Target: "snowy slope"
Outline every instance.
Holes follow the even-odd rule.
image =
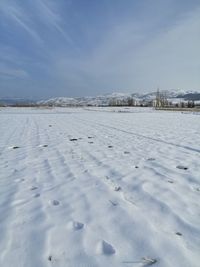
[[[200,259],[200,206],[199,202],[200,192],[200,168],[199,164],[200,148],[199,136],[200,128],[199,116],[189,113],[160,112],[148,109],[136,109],[131,113],[101,111],[78,109],[11,109],[1,108],[0,113],[0,165],[0,267],[108,267],[137,267],[141,266],[178,267],[199,267]]]
[[[142,94],[136,93],[130,94],[132,93],[119,93],[115,92],[111,94],[102,95],[94,97],[80,97],[74,98],[62,97],[52,98],[48,100],[43,100],[38,102],[38,104],[42,105],[65,106],[77,106],[75,105],[84,106],[88,106],[86,105],[95,106],[108,106],[110,101],[114,99],[117,100],[125,100],[130,97],[135,99],[137,101],[151,101],[155,99],[156,97],[156,91],[154,92],[146,93]],[[165,93],[168,99],[177,101],[176,98],[182,99],[187,98],[187,100],[192,100],[197,97],[200,99],[200,93],[195,92],[190,90],[191,91],[175,90],[166,90]]]
[[[131,96],[130,94],[118,93],[111,93],[113,94],[109,94],[92,97],[80,97],[74,98],[62,97],[52,98],[48,100],[38,101],[38,104],[43,105],[48,105],[61,106],[65,107],[63,106],[75,105],[73,106],[79,105],[84,106],[88,105],[95,106],[108,105],[110,100],[112,99],[116,99],[121,100]]]

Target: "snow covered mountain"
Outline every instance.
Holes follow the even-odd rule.
[[[0,105],[5,105],[9,106],[18,105],[33,105],[35,104],[47,106],[59,106],[63,107],[70,106],[107,106],[113,103],[121,103],[126,105],[129,101],[134,101],[135,104],[146,103],[150,102],[156,98],[156,91],[152,92],[146,93],[125,93],[115,92],[111,94],[108,94],[91,97],[90,96],[86,97],[77,97],[73,98],[65,97],[59,97],[51,98],[46,100],[34,101],[29,99],[15,98],[0,98]],[[160,92],[164,93],[169,100],[173,102],[173,100],[186,100],[184,101],[192,100],[197,101],[195,100],[200,100],[200,92],[189,90],[186,91],[174,89],[173,90],[161,91]]]
[[[36,102],[40,105],[44,105],[61,106],[103,106],[107,106],[112,99],[123,100],[131,97],[131,94],[117,93],[112,93],[114,94],[103,95],[92,97],[80,97],[72,98],[64,97],[50,98],[52,99]]]
[[[40,105],[63,106],[105,106],[109,105],[112,101],[121,101],[125,103],[129,99],[134,99],[137,103],[144,102],[148,102],[154,100],[156,97],[156,91],[153,92],[140,94],[141,93],[121,93],[115,92],[111,94],[102,95],[94,97],[75,97],[77,98],[60,97],[52,98],[50,99],[37,102]],[[170,90],[162,91],[166,96],[169,99],[173,99],[194,100],[200,100],[200,93],[190,90],[186,91],[174,89],[175,90]]]

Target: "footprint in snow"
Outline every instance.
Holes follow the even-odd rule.
[[[73,141],[78,141],[78,139],[76,138],[71,138],[70,141],[75,142]]]
[[[108,201],[113,205],[111,206],[117,206],[118,204],[118,203],[111,200]]]
[[[49,256],[48,257],[49,262],[50,261],[54,260],[53,259],[51,255]]]
[[[121,189],[121,187],[119,186],[115,186],[114,189],[114,191],[120,191]]]
[[[41,196],[39,195],[41,194],[37,193],[36,194],[32,196],[35,198],[37,198]]]
[[[17,149],[21,147],[18,146],[13,146],[12,149]]]
[[[38,189],[38,187],[37,186],[33,186],[29,189],[33,191],[34,190]]]
[[[115,254],[116,251],[115,251],[114,247],[110,244],[103,240],[99,241],[96,247],[96,253],[98,254],[109,255],[107,256],[114,254]]]
[[[189,169],[188,168],[188,167],[181,165],[179,165],[175,167],[178,169],[185,170]]]
[[[113,146],[111,145],[109,145],[108,148],[113,148]]]
[[[178,232],[174,233],[179,236],[182,236],[182,233]]]
[[[76,231],[80,230],[84,228],[84,224],[78,221],[72,221],[68,224],[68,228],[73,230]]]
[[[149,158],[146,160],[151,161],[155,161],[155,158]]]
[[[143,257],[142,260],[142,262],[143,266],[142,264],[143,267],[150,266],[156,263],[157,263],[157,259],[147,257]]]
[[[54,206],[57,206],[61,203],[57,200],[52,200],[51,199],[50,204]]]

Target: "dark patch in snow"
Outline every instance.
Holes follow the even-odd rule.
[[[39,188],[36,186],[32,186],[30,190],[35,190]]]
[[[149,158],[146,160],[151,161],[155,161],[155,158]]]
[[[53,200],[52,203],[53,206],[57,206],[61,203],[57,200]]]
[[[121,189],[121,187],[119,186],[115,186],[114,189],[114,191],[120,191]]]
[[[177,167],[176,165],[176,168],[184,170],[187,170],[189,168],[187,167],[182,165],[178,165]]]
[[[77,230],[81,230],[84,226],[84,224],[80,222],[76,221],[74,221],[73,224],[73,229],[77,231]]]
[[[176,235],[181,236],[182,236],[182,233],[178,232],[176,232]]]
[[[36,198],[40,197],[40,194],[38,193],[37,192],[34,196],[34,198]]]
[[[99,254],[110,255],[115,254],[116,251],[115,250],[112,245],[103,240],[99,242],[97,246],[97,253]]]
[[[48,256],[48,260],[51,261],[52,261],[52,256],[50,256],[52,255]]]
[[[109,201],[113,206],[117,206],[119,204],[110,200]]]

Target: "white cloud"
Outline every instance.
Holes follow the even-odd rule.
[[[123,17],[109,16],[103,27],[99,26],[101,20],[91,25],[81,17],[79,22],[83,21],[81,27],[72,17],[68,16],[70,11],[64,1],[38,0],[21,2],[13,0],[9,1],[3,0],[0,3],[0,12],[8,25],[5,29],[12,29],[14,23],[18,24],[19,42],[23,31],[30,36],[29,49],[24,52],[22,46],[9,43],[8,49],[0,49],[0,60],[5,63],[0,75],[8,80],[12,77],[27,78],[28,73],[32,73],[30,79],[37,88],[61,88],[60,95],[67,90],[72,96],[75,91],[76,95],[103,93],[117,90],[133,92],[139,89],[143,91],[154,89],[160,86],[162,90],[179,87],[185,89],[199,89],[200,79],[200,55],[199,51],[200,43],[200,9],[191,8],[188,12],[185,7],[178,12],[180,5],[171,0],[167,3],[158,5],[152,1],[144,2],[137,15],[135,11],[133,16]],[[70,18],[72,24],[74,29],[70,29]],[[5,69],[7,65],[13,67]],[[63,13],[61,8],[66,7]],[[98,27],[99,32],[95,32]]]
[[[192,89],[200,90],[200,55],[199,51],[200,43],[200,8],[186,14],[173,23],[162,32],[158,30],[156,34],[150,35],[144,31],[140,31],[139,25],[134,25],[129,23],[120,25],[106,32],[104,40],[95,48],[93,52],[83,59],[71,62],[63,56],[58,60],[57,64],[59,75],[63,74],[63,79],[72,72],[77,72],[78,80],[81,80],[83,85],[88,84],[94,88],[118,88],[131,91],[140,88],[148,90],[157,88],[158,85],[163,89],[177,88]]]

